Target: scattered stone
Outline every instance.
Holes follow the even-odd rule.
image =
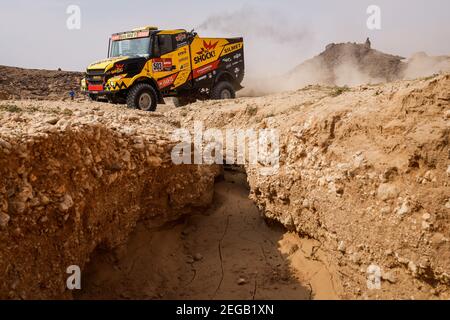
[[[113,250],[113,255],[116,262],[118,262],[123,260],[126,258],[128,251],[127,246],[123,244],[121,244]]]
[[[9,204],[8,206],[8,201],[4,198],[3,197],[0,201],[0,213],[1,211],[6,212],[8,212]]]
[[[147,162],[149,166],[154,166],[152,167],[159,166],[160,166],[162,162],[162,159],[158,157],[150,156],[147,158]]]
[[[308,199],[305,198],[302,203],[302,207],[306,209],[310,207],[310,203]]]
[[[395,177],[398,173],[398,169],[395,167],[391,167],[387,169],[386,169],[382,175],[381,178],[382,182],[386,183],[387,182],[391,181],[393,177]]]
[[[0,213],[0,227],[4,228],[5,226],[6,228],[10,220],[10,216],[8,214],[1,212]]]
[[[46,205],[50,202],[50,199],[45,195],[41,195],[41,204]]]
[[[397,214],[401,215],[405,215],[411,212],[411,209],[409,201],[405,200],[402,204],[397,210]]]
[[[72,197],[70,195],[66,194],[64,197],[62,202],[60,203],[59,208],[62,212],[67,212],[74,204]]]
[[[51,117],[53,118],[49,118],[47,121],[46,119],[46,123],[53,125],[56,125],[60,119],[55,117]]]
[[[293,244],[289,247],[288,252],[288,254],[291,255],[295,254],[299,249],[299,246],[297,244]]]
[[[342,252],[343,253],[347,252],[346,251],[345,241],[344,243],[344,241],[340,241],[339,245],[338,246],[338,251]]]
[[[391,208],[389,207],[383,207],[380,211],[380,212],[382,215],[386,215],[390,213],[391,213]]]
[[[450,199],[446,202],[445,207],[448,209],[450,209]]]
[[[444,243],[449,240],[441,233],[438,232],[434,234],[431,239],[430,239],[433,244],[440,245]]]
[[[121,171],[123,168],[122,164],[121,164],[117,162],[114,162],[109,165],[108,169],[113,172]]]
[[[409,260],[405,258],[401,257],[396,253],[395,254],[395,255],[397,259],[398,262],[402,264],[407,265],[409,262]]]
[[[237,284],[241,286],[246,284],[247,282],[248,281],[244,278],[239,278],[237,282]]]
[[[21,190],[17,197],[17,201],[24,203],[25,202],[28,200],[31,200],[33,197],[33,189],[31,185],[31,184],[25,182],[23,185]]]
[[[395,276],[393,272],[384,272],[383,270],[382,275],[382,280],[388,281],[388,282],[393,284],[397,281]]]
[[[200,253],[196,253],[193,258],[194,258],[195,261],[199,261],[203,259],[203,257]]]
[[[377,197],[384,201],[390,200],[395,198],[398,197],[399,193],[398,189],[395,185],[387,183],[384,183],[380,185],[377,191]]]
[[[435,175],[431,170],[430,170],[426,172],[423,177],[426,181],[431,182],[435,181],[436,180]]]
[[[422,217],[423,220],[426,221],[430,220],[431,219],[431,215],[428,213],[424,213]]]
[[[195,261],[193,257],[192,256],[188,256],[186,260],[187,263],[189,264],[193,264]]]
[[[414,276],[417,272],[417,268],[416,264],[412,261],[409,261],[408,264],[408,269]]]
[[[354,263],[360,265],[361,263],[361,254],[360,254],[356,252],[354,253],[350,256],[350,260]]]
[[[4,148],[9,150],[10,149],[12,148],[11,144],[8,142],[2,139],[0,139],[0,146]]]

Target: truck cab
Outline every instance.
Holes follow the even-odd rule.
[[[212,99],[225,99],[234,98],[236,91],[240,90],[244,74],[244,61],[243,38],[201,38],[194,32],[188,32],[182,29],[170,30],[159,30],[155,27],[148,26],[130,31],[113,34],[109,40],[108,57],[103,60],[95,62],[88,66],[85,77],[81,83],[81,88],[92,100],[105,99],[112,103],[126,103],[129,107],[149,111],[154,111],[158,103],[164,103],[164,96],[176,97],[180,106],[197,100]]]

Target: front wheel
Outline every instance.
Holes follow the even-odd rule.
[[[235,90],[232,84],[226,81],[221,81],[215,85],[211,91],[211,99],[219,100],[224,99],[234,99],[236,96]]]
[[[157,106],[157,94],[155,90],[151,85],[144,83],[139,83],[132,88],[129,92],[127,98],[127,105],[129,108],[138,109],[145,111],[155,111]]]

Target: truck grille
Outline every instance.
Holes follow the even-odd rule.
[[[88,70],[86,74],[86,80],[87,80],[89,84],[99,85],[103,85],[105,81],[105,77],[104,70]]]
[[[87,71],[87,75],[104,75],[104,70],[102,69],[92,69],[94,70],[89,70]]]

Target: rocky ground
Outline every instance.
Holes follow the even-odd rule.
[[[450,151],[449,147],[450,129],[450,74],[418,80],[394,82],[384,85],[365,85],[349,89],[313,86],[293,92],[252,99],[244,98],[235,101],[198,103],[167,113],[169,118],[179,118],[183,126],[190,126],[195,119],[205,121],[205,127],[226,128],[274,128],[279,130],[281,139],[281,167],[278,173],[272,176],[259,175],[261,168],[248,166],[247,171],[252,198],[267,217],[278,220],[288,228],[306,237],[318,240],[338,269],[338,273],[346,292],[344,298],[439,298],[448,299],[450,282],[450,234],[449,223],[450,201]],[[367,290],[367,268],[372,265],[381,269],[383,282],[381,290]]]
[[[281,148],[280,169],[273,175],[261,176],[261,166],[246,166],[251,198],[265,217],[281,222],[290,232],[318,243],[308,256],[313,260],[318,249],[340,290],[336,290],[339,298],[400,299],[450,299],[450,232],[449,223],[450,201],[450,151],[449,147],[450,95],[450,74],[428,78],[349,88],[315,86],[265,97],[201,102],[177,109],[169,105],[159,106],[156,113],[145,113],[107,104],[87,102],[0,101],[0,276],[0,297],[5,298],[43,298],[72,296],[65,289],[66,265],[77,264],[84,268],[97,248],[113,248],[123,244],[140,219],[149,220],[151,228],[211,205],[214,180],[221,170],[217,166],[175,165],[170,161],[170,151],[176,142],[169,135],[177,128],[191,128],[194,121],[203,121],[205,128],[273,128],[279,131]],[[380,290],[369,290],[367,269],[380,268],[382,281]]]
[[[29,102],[21,101],[14,104],[0,104],[0,272],[2,280],[0,284],[0,298],[69,298],[72,294],[66,288],[66,268],[71,265],[78,265],[83,269],[93,252],[99,248],[111,249],[124,242],[135,227],[138,220],[145,217],[150,225],[158,226],[211,203],[214,180],[220,169],[215,166],[174,166],[169,155],[174,144],[167,138],[174,125],[159,115],[111,107],[104,105],[85,105],[74,103]]]
[[[80,95],[80,82],[83,77],[83,73],[76,72],[27,69],[5,66],[0,66],[0,100],[15,99],[51,100],[67,100],[70,98],[69,93],[72,89],[76,94],[77,98],[82,98]]]

